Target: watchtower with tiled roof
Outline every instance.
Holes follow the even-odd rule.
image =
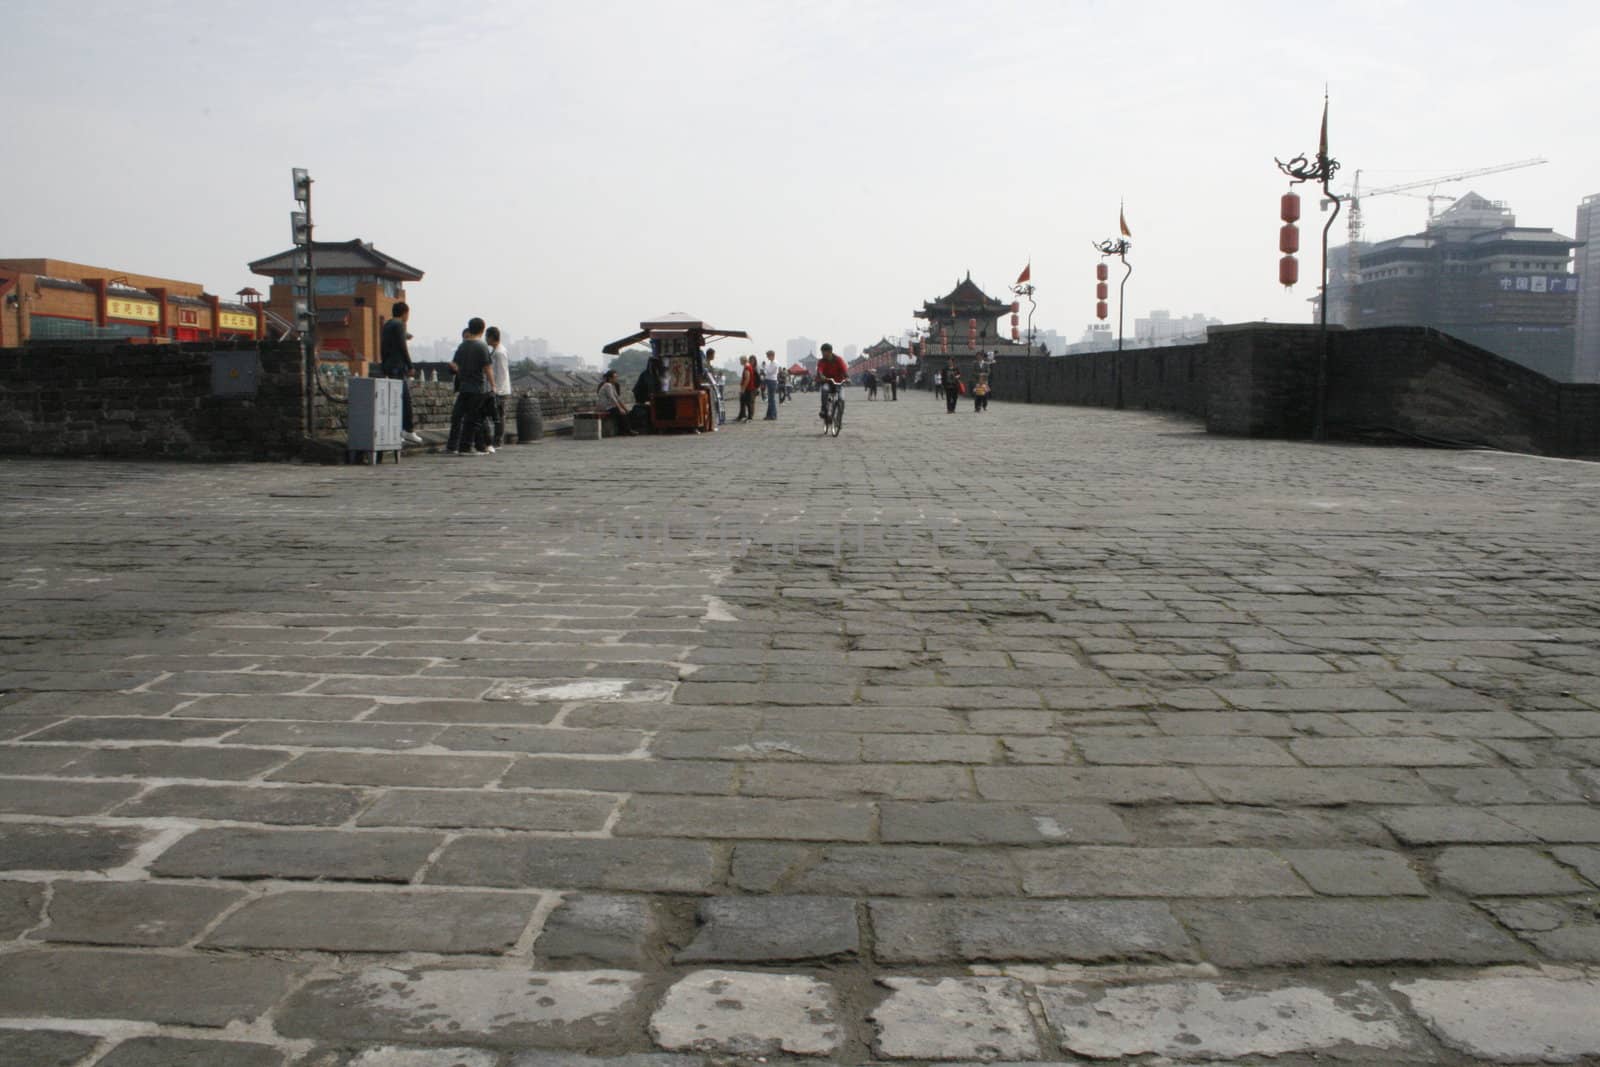
[[[994,352],[1002,355],[1027,353],[1027,346],[1005,339],[998,320],[1011,312],[1011,304],[989,297],[972,281],[970,273],[949,293],[938,299],[924,302],[922,308],[913,312],[915,318],[927,320],[931,355],[938,356],[942,354],[971,356],[979,352]],[[976,344],[971,343],[975,323]]]
[[[321,358],[348,361],[352,374],[364,374],[366,363],[379,359],[379,333],[383,322],[389,318],[393,303],[406,299],[404,283],[421,280],[423,271],[377,249],[371,243],[358,239],[344,242],[314,241],[311,247],[316,270],[317,340]],[[288,322],[296,322],[295,302],[306,298],[305,286],[296,283],[298,249],[293,248],[249,263],[251,272],[271,278],[267,309]]]

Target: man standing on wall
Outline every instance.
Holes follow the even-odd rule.
[[[453,437],[446,445],[446,452],[462,455],[487,454],[488,449],[475,450],[474,443],[482,429],[484,400],[491,392],[490,368],[492,361],[490,350],[483,340],[485,324],[480,317],[472,317],[450,364],[456,375],[458,390],[452,419]]]
[[[498,327],[490,326],[485,335],[485,340],[491,351],[491,371],[493,387],[492,395],[487,398],[488,409],[485,414],[492,427],[492,435],[488,445],[488,451],[493,452],[504,445],[505,414],[506,400],[512,394],[508,352],[501,342],[501,333]]]
[[[402,381],[402,437],[407,443],[420,444],[424,441],[414,430],[412,401],[409,388],[409,377],[412,367],[412,360],[409,354],[407,324],[409,317],[409,306],[404,302],[396,302],[392,309],[393,317],[382,325],[380,336],[380,364],[384,377]]]
[[[767,412],[764,420],[776,420],[778,416],[779,370],[774,351],[768,350],[766,354],[766,362],[761,365],[760,372],[766,390],[767,400]]]

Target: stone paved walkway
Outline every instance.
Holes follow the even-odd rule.
[[[1600,466],[1502,455],[1226,440],[1147,414],[1007,406],[950,417],[926,394],[874,405],[855,395],[843,438],[820,439],[810,397],[785,406],[783,421],[697,438],[538,443],[482,459],[418,457],[395,469],[0,461],[0,1064],[226,1064],[230,1067],[690,1067],[753,1062],[1157,1062],[1426,1064],[1596,1062],[1600,1037]]]

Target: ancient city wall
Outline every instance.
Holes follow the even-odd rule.
[[[298,344],[266,341],[152,345],[73,341],[0,350],[0,454],[213,460],[240,459],[285,459],[305,454],[303,354]],[[421,429],[447,430],[455,395],[449,382],[413,383],[414,411]],[[325,379],[316,404],[318,437],[342,445],[346,428],[345,381]],[[536,393],[547,431],[569,420],[573,411],[593,409],[593,393],[580,391]],[[227,371],[255,374],[254,394],[216,395],[213,374],[218,359]],[[515,400],[508,401],[507,417],[514,431]]]
[[[1561,456],[1600,456],[1600,385],[1563,383],[1440,332],[1420,327],[1392,327],[1353,331],[1333,327],[1328,334],[1326,425],[1330,438],[1409,440],[1477,445]],[[1320,330],[1314,325],[1247,324],[1212,328],[1205,344],[1057,357],[1022,357],[1000,361],[991,373],[996,399],[1178,412],[1202,419],[1212,433],[1279,438],[1307,438],[1313,434]]]

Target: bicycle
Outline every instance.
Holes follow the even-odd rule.
[[[830,401],[827,408],[827,417],[824,423],[824,434],[830,436],[837,437],[841,431],[845,404],[842,388],[837,385],[832,385],[830,390]]]

